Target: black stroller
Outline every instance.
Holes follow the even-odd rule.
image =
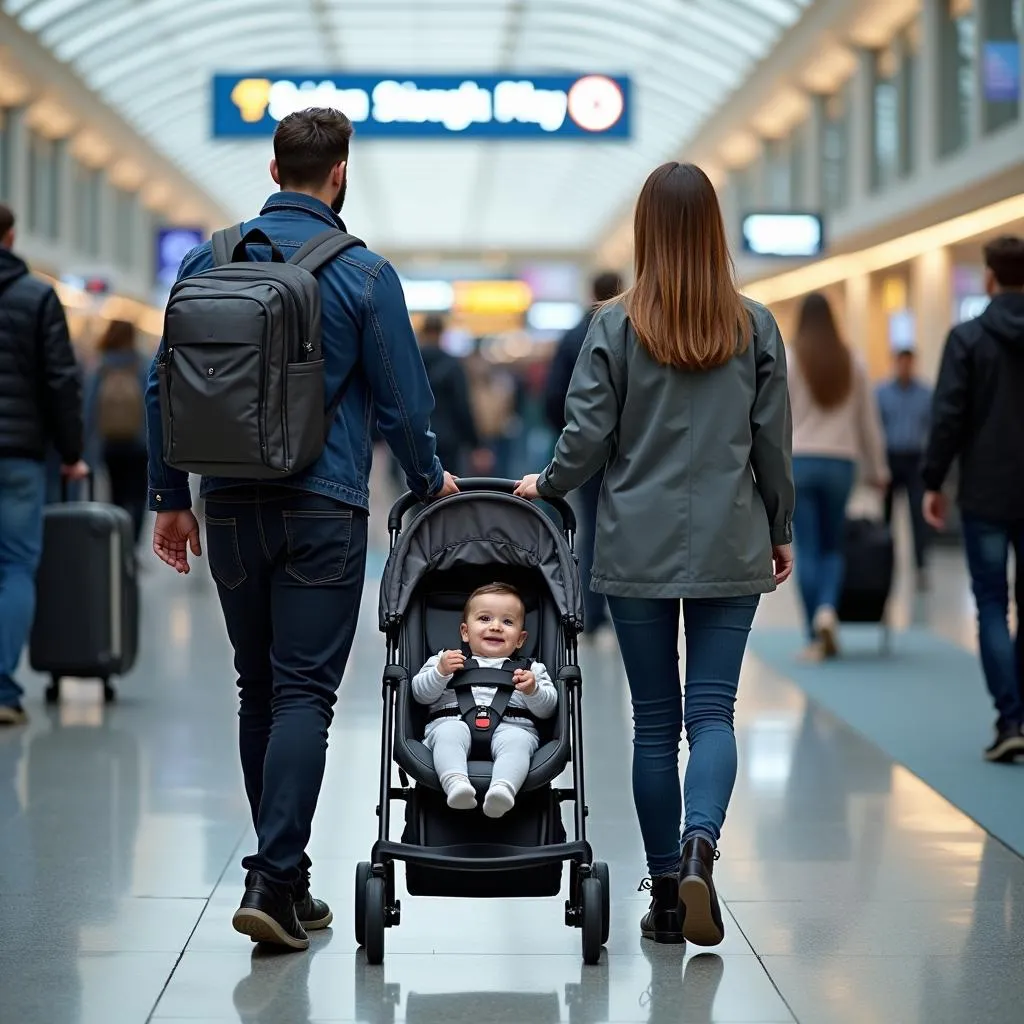
[[[550,501],[563,520],[561,532],[537,505],[513,496],[514,483],[508,480],[460,479],[460,493],[423,506],[409,493],[394,504],[389,517],[391,550],[380,588],[380,629],[386,634],[388,663],[384,671],[378,838],[369,861],[357,865],[355,884],[355,935],[371,964],[383,963],[385,929],[400,925],[400,905],[395,892],[395,860],[406,863],[406,887],[411,895],[489,898],[557,896],[561,888],[563,861],[570,861],[569,897],[565,905],[565,924],[581,929],[584,962],[596,963],[609,932],[610,891],[608,865],[594,861],[585,826],[580,670],[576,662],[577,637],[583,626],[581,590],[573,550],[575,519],[566,501]],[[546,664],[559,694],[558,710],[552,718],[539,722],[540,744],[513,809],[501,819],[489,819],[479,811],[453,811],[446,805],[429,750],[422,744],[428,711],[412,697],[410,679],[428,658],[457,639],[464,603],[474,588],[497,579],[513,584],[525,598],[528,639],[524,654]],[[389,838],[391,800],[405,801],[405,826],[400,843]],[[481,797],[490,781],[491,762],[469,760],[469,776]],[[574,801],[575,839],[568,842],[559,807],[563,801]],[[552,784],[572,759],[573,788],[557,789]],[[419,510],[403,533],[403,517],[417,505]],[[392,785],[392,760],[397,762],[400,788]]]

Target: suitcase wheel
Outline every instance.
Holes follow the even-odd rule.
[[[112,684],[108,679],[102,680],[103,686],[103,696],[105,704],[110,704],[116,702],[117,698],[117,693]]]
[[[53,676],[50,683],[45,690],[44,699],[46,704],[51,705],[59,703],[60,697],[60,676]]]

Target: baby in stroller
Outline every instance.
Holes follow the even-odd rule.
[[[472,592],[465,606],[461,628],[462,649],[445,650],[430,658],[410,683],[414,700],[431,707],[424,742],[433,755],[435,769],[450,808],[468,810],[477,807],[476,793],[467,773],[474,729],[488,730],[494,764],[491,781],[483,802],[483,813],[490,818],[501,818],[514,806],[516,795],[527,777],[532,756],[538,750],[539,738],[533,719],[548,719],[556,712],[557,692],[544,664],[515,657],[526,641],[524,602],[517,590],[506,583],[491,583]],[[515,690],[510,695],[494,686],[473,683],[470,697],[461,699],[451,684],[460,672],[479,669],[511,672]]]

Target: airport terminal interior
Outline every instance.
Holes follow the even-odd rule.
[[[355,123],[344,223],[396,267],[416,332],[441,324],[441,345],[464,366],[488,475],[514,480],[545,467],[557,437],[544,415],[545,380],[560,338],[589,310],[595,273],[633,274],[633,205],[648,172],[669,159],[698,163],[718,190],[741,291],[769,307],[787,339],[809,293],[827,296],[843,336],[878,385],[907,351],[923,384],[934,385],[948,332],[987,308],[983,247],[998,236],[1024,235],[1024,0],[0,0],[0,200],[17,218],[14,250],[60,296],[83,375],[94,373],[109,324],[128,322],[147,360],[162,336],[164,307],[184,255],[218,229],[256,215],[275,187],[268,172],[274,127],[292,110],[337,106]],[[204,556],[180,577],[152,554],[148,512],[138,547],[139,643],[135,663],[105,691],[98,678],[64,678],[57,694],[26,651],[18,671],[27,723],[0,726],[0,1024],[327,1024],[545,1024],[793,1024],[1020,1024],[1024,1002],[1024,764],[985,761],[995,719],[978,655],[976,611],[956,514],[930,535],[926,566],[915,565],[911,507],[900,495],[891,521],[896,568],[880,622],[840,623],[840,657],[809,661],[795,582],[762,600],[747,647],[735,713],[740,768],[714,868],[726,933],[720,946],[657,944],[640,937],[648,873],[630,786],[632,723],[628,683],[612,628],[585,632],[580,642],[587,839],[609,869],[610,931],[595,964],[583,962],[581,928],[566,926],[569,868],[556,898],[411,897],[396,867],[401,923],[386,930],[383,963],[372,963],[354,934],[354,876],[376,840],[386,642],[378,629],[378,594],[389,551],[388,508],[402,493],[390,454],[378,443],[371,470],[368,565],[354,648],[341,684],[310,848],[314,893],[333,907],[333,926],[313,933],[308,953],[281,953],[231,927],[255,841],[238,758],[236,673],[215,586]],[[878,494],[857,486],[849,516],[879,520]],[[96,498],[112,500],[111,477],[96,458]],[[401,805],[393,805],[392,839],[402,831]]]

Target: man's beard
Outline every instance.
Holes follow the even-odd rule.
[[[342,182],[338,192],[330,205],[332,210],[335,214],[340,214],[345,201],[347,189],[347,173]]]

